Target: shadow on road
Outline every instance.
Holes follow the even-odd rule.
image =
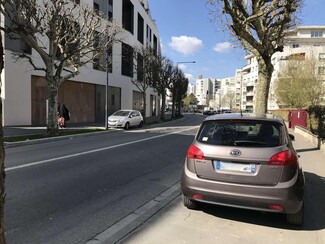
[[[315,147],[313,148],[299,149],[295,150],[299,153],[312,151],[316,151],[321,150],[319,148]]]
[[[286,217],[284,214],[268,213],[264,213],[256,211],[233,208],[214,205],[204,204],[201,207],[201,211],[214,216],[220,218],[228,219],[252,224],[266,226],[276,228],[292,230],[296,230],[315,231],[321,230],[325,228],[325,212],[323,208],[325,205],[325,178],[317,175],[313,173],[305,172],[306,183],[305,196],[305,214],[304,225],[301,227],[290,225],[286,223]]]

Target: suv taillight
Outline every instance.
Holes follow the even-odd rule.
[[[200,149],[193,145],[191,145],[188,150],[187,154],[187,158],[196,159],[205,160],[204,154],[203,153]]]
[[[286,150],[272,156],[269,161],[268,164],[268,165],[281,166],[296,166],[298,163],[298,159],[295,153],[291,150]]]

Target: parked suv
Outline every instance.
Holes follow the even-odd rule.
[[[292,145],[293,135],[290,135],[283,120],[272,116],[258,117],[253,114],[225,114],[207,117],[201,125],[193,142],[188,150],[182,175],[181,185],[184,205],[191,209],[199,208],[199,203],[209,203],[255,210],[286,214],[288,223],[302,226],[304,213],[304,189],[305,181],[303,172],[299,165],[298,156]]]

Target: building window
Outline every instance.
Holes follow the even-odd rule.
[[[113,19],[113,0],[109,0],[108,3],[107,15],[110,20]]]
[[[96,13],[97,14],[99,14],[99,4],[98,4],[94,2],[93,6],[94,10]]]
[[[144,110],[143,101],[143,94],[141,92],[137,91],[133,91],[133,109],[138,110],[143,114]]]
[[[122,75],[129,76],[129,77],[133,77],[133,48],[130,46],[124,43],[122,43]]]
[[[143,81],[144,76],[143,69],[144,62],[143,57],[142,55],[138,53],[137,58],[137,77],[138,81]]]
[[[111,105],[114,106],[115,106],[115,95],[111,95]]]
[[[144,20],[140,14],[138,12],[138,41],[142,43],[143,45],[144,39]]]
[[[321,75],[325,75],[325,66],[321,67],[319,67],[318,70],[318,74]]]
[[[152,40],[152,32],[150,27],[149,26],[148,24],[147,26],[147,30],[146,28],[147,32],[146,35],[147,43],[150,47],[151,46]]]
[[[124,29],[128,31],[133,34],[134,32],[134,21],[133,23],[134,17],[134,7],[130,0],[123,0],[122,18],[122,22]]]
[[[93,61],[93,69],[103,71],[105,71],[105,56],[103,55],[98,55]],[[94,48],[97,48],[100,42],[101,37],[99,32],[96,32],[94,35]],[[93,56],[97,55],[97,53],[98,52],[94,51]]]
[[[322,37],[323,36],[323,32],[321,31],[313,30],[315,31],[311,31],[311,37]]]
[[[21,51],[27,54],[32,54],[32,50],[31,46],[28,45],[24,40],[20,39],[21,49]]]
[[[156,35],[153,35],[153,50],[155,55],[158,55],[158,41]]]
[[[319,56],[319,61],[325,61],[325,53],[320,53]]]

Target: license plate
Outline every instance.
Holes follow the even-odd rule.
[[[251,173],[255,173],[256,171],[256,165],[254,164],[244,164],[228,162],[220,161],[216,160],[218,161],[215,161],[215,167],[216,171],[224,170],[231,171],[246,172]]]

